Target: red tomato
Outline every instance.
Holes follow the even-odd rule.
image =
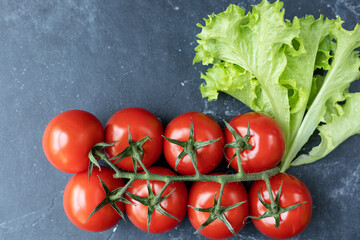
[[[173,119],[167,126],[165,130],[164,136],[168,138],[183,141],[189,140],[191,121],[192,118],[194,130],[194,138],[196,142],[206,141],[221,138],[219,141],[197,149],[196,153],[197,159],[197,166],[201,174],[205,174],[215,169],[221,161],[223,156],[224,137],[222,129],[214,119],[200,112],[188,112]],[[184,148],[165,140],[164,143],[164,155],[169,165],[174,169],[177,158]],[[180,161],[176,170],[183,175],[192,175],[196,173],[189,155],[185,155]]]
[[[164,215],[156,210],[152,213],[149,232],[152,233],[162,233],[170,230],[174,228],[182,221],[186,214],[187,198],[188,195],[186,185],[182,182],[174,182],[169,185],[161,196],[165,196],[173,191],[169,197],[160,203],[160,206],[167,212],[178,219],[178,220],[172,218]],[[126,197],[136,205],[126,204],[126,212],[131,222],[138,228],[147,232],[147,223],[148,207],[132,199]],[[135,180],[127,190],[131,193],[143,197],[149,196],[146,180]],[[159,194],[165,183],[162,181],[149,180],[152,191],[155,195]],[[153,173],[165,175],[176,175],[175,173],[168,169],[161,167],[152,167],[148,170]]]
[[[88,112],[80,110],[69,110],[58,115],[51,120],[46,127],[44,132],[42,142],[44,153],[51,164],[61,171],[71,173],[76,173],[86,171],[89,164],[88,153],[95,144],[104,141],[104,134],[102,124],[95,116]]]
[[[276,167],[282,158],[285,148],[285,139],[280,125],[272,118],[264,114],[260,113],[251,112],[249,113],[242,114],[232,119],[229,123],[234,129],[238,133],[243,137],[247,134],[249,123],[250,129],[250,138],[248,142],[252,146],[252,150],[245,149],[240,153],[242,166],[244,172],[246,173],[261,172]],[[235,141],[235,138],[226,127],[225,134],[226,144]],[[235,149],[227,147],[225,149],[225,155],[228,161],[232,158],[235,153]],[[237,158],[235,156],[230,165],[236,170],[238,170]]]
[[[128,129],[129,127],[133,141],[138,141],[147,136],[151,138],[151,140],[146,141],[142,147],[144,152],[142,161],[146,167],[152,165],[160,156],[162,152],[162,144],[163,140],[162,136],[163,132],[163,128],[161,122],[155,115],[144,109],[138,108],[127,108],[119,111],[112,115],[106,124],[105,129],[105,142],[116,142],[118,143],[110,147],[106,148],[106,152],[109,158],[111,158],[115,156],[123,150],[129,145],[128,140]],[[127,157],[116,164],[120,168],[129,171],[133,171],[134,169],[131,157]],[[143,168],[137,162],[137,170],[141,170]]]
[[[121,218],[119,214],[109,205],[105,206],[89,218],[90,215],[97,205],[103,201],[105,197],[105,192],[97,175],[99,176],[111,191],[117,188],[124,186],[122,179],[116,179],[112,177],[114,173],[112,170],[106,167],[101,167],[101,172],[96,168],[94,168],[89,182],[87,172],[78,173],[71,178],[67,184],[64,192],[63,201],[64,210],[69,219],[74,225],[83,230],[94,232],[104,231],[114,226]],[[116,201],[116,204],[122,212],[124,209],[124,204]]]
[[[244,220],[249,214],[248,196],[246,191],[241,182],[226,183],[221,201],[221,206],[230,206],[243,201],[247,201],[236,208],[224,212],[226,218],[232,226],[235,232],[237,233],[245,226]],[[208,208],[214,206],[214,197],[215,193],[218,200],[220,188],[220,183],[214,182],[205,182],[201,181],[199,182],[195,182],[190,189],[188,205],[198,208]],[[207,238],[216,239],[221,239],[233,236],[231,232],[221,220],[217,219],[213,222],[198,232]],[[191,223],[194,228],[197,229],[207,220],[210,215],[208,212],[200,212],[188,206],[188,216]]]
[[[282,182],[282,187],[279,202],[280,207],[285,208],[299,203],[306,202],[305,204],[301,205],[294,209],[280,214],[280,224],[277,230],[274,226],[276,220],[272,217],[261,219],[251,219],[258,230],[268,237],[281,239],[294,237],[305,229],[311,219],[312,211],[312,200],[310,192],[304,184],[297,178],[289,174],[282,173],[270,178],[270,183],[274,200]],[[266,186],[265,181],[259,180],[252,185],[249,192],[250,210],[250,215],[255,217],[260,216],[267,210],[259,200],[258,195],[259,188],[261,187],[261,197],[265,202],[270,203],[269,195]]]

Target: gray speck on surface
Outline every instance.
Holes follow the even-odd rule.
[[[63,196],[63,191],[60,191],[54,196],[49,205],[43,208],[33,211],[24,214],[14,219],[13,219],[0,223],[0,229],[3,229],[2,233],[11,233],[19,231],[24,231],[24,229],[31,228],[37,225],[51,213],[58,203],[59,199]]]
[[[360,179],[360,165],[355,169],[344,169],[344,173],[342,177],[337,180],[341,183],[340,187],[334,188],[331,189],[331,197],[340,201],[341,203],[342,196],[346,195],[355,196],[359,193]]]

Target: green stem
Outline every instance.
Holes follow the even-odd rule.
[[[110,161],[108,157],[107,158],[106,154],[102,153],[102,152],[97,150],[96,153],[96,155],[100,157],[101,161],[102,160],[112,168],[116,173],[117,174],[121,174],[122,172],[118,169],[114,163]]]
[[[269,179],[269,176],[268,176],[264,177],[264,178],[266,185],[270,200],[271,208],[271,212],[273,213],[277,213],[279,209],[279,207],[277,203],[275,202],[271,187]]]
[[[223,193],[226,183],[222,181],[220,182],[221,184],[219,194],[218,200],[216,206],[215,205],[216,210],[220,210],[221,206],[221,202],[223,194]]]
[[[240,176],[244,176],[245,173],[244,172],[242,166],[241,158],[240,153],[241,152],[240,149],[241,148],[235,147],[237,161],[238,169],[238,173]]]
[[[136,146],[134,144],[132,147],[133,154],[134,152],[134,157],[141,166],[143,170],[144,170],[146,174],[149,174],[149,172],[145,165],[144,164],[141,158],[141,155],[138,150]],[[138,166],[134,166],[135,169]]]
[[[202,174],[198,175],[162,175],[149,172],[148,174],[139,174],[131,172],[124,172],[118,171],[114,174],[114,178],[121,178],[139,180],[155,180],[168,182],[185,181],[210,181],[224,183],[232,182],[249,181],[253,181],[257,180],[264,179],[263,175],[269,176],[273,176],[279,173],[279,169],[277,167],[266,171],[255,173],[246,173],[242,176],[238,174],[214,175],[206,175]]]
[[[160,199],[168,186],[171,182],[172,181],[166,181],[165,184],[158,195],[156,197],[156,201],[160,200]]]
[[[126,184],[121,190],[121,191],[116,194],[117,195],[111,196],[110,195],[110,200],[114,200],[113,201],[120,198],[118,197],[121,196],[122,196],[133,182],[134,182],[134,179],[129,179],[129,180]]]

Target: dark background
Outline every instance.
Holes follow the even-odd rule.
[[[187,219],[175,229],[161,235],[151,235],[138,230],[129,222],[121,222],[112,229],[101,233],[89,233],[78,229],[67,219],[62,206],[62,198],[64,187],[72,175],[60,172],[47,161],[42,151],[41,140],[44,127],[54,116],[66,110],[75,109],[86,110],[96,115],[104,125],[108,118],[119,109],[136,106],[148,109],[162,119],[165,125],[173,118],[185,112],[196,111],[208,114],[218,120],[229,120],[235,116],[248,110],[243,104],[228,96],[220,95],[218,101],[209,102],[201,97],[199,86],[202,82],[200,74],[205,68],[198,64],[192,65],[196,43],[196,35],[201,30],[195,26],[211,13],[224,11],[231,2],[248,9],[261,1],[174,1],[110,1],[92,0],[42,1],[38,0],[24,1],[1,0],[0,5],[0,148],[1,153],[0,178],[0,239],[183,239],[204,239],[199,235],[192,235],[194,230]],[[307,229],[295,239],[358,239],[360,232],[359,182],[360,178],[359,149],[360,136],[353,136],[323,160],[309,165],[293,168],[288,171],[302,180],[312,193],[314,207],[312,219]],[[341,16],[347,29],[352,29],[360,19],[360,0],[298,1],[286,0],[285,5],[287,18],[311,14],[317,17],[322,14],[329,18]],[[249,221],[240,233],[241,239],[265,239]],[[351,85],[352,90],[360,91],[360,83]]]

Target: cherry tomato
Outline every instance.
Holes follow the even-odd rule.
[[[261,172],[276,167],[282,158],[285,148],[285,139],[281,127],[273,118],[261,113],[249,112],[251,113],[242,114],[232,119],[229,123],[234,129],[239,134],[243,137],[247,134],[248,126],[250,126],[250,138],[248,142],[252,146],[252,150],[245,149],[240,154],[243,171],[246,173]],[[235,155],[235,149],[233,148],[225,147],[225,154],[226,158],[228,161]],[[235,141],[234,137],[226,127],[225,134],[226,144]],[[237,157],[235,157],[231,163],[231,167],[238,171]]]
[[[94,232],[104,231],[114,226],[121,218],[120,216],[109,204],[103,207],[89,218],[90,215],[97,205],[103,201],[105,197],[105,192],[97,176],[99,176],[111,191],[117,188],[124,186],[122,179],[116,179],[112,177],[114,173],[112,170],[106,167],[101,167],[101,172],[96,168],[94,168],[89,182],[87,172],[77,173],[68,182],[64,191],[63,202],[64,209],[67,216],[74,225],[83,230]],[[124,204],[116,201],[116,204],[122,212],[124,209]]]
[[[51,164],[61,171],[71,173],[76,173],[86,171],[89,164],[88,153],[95,144],[104,141],[104,134],[102,124],[95,116],[88,112],[80,110],[70,110],[59,114],[50,121],[46,127],[43,136],[42,142],[44,153]]]
[[[181,141],[188,141],[190,133],[191,119],[192,119],[194,130],[194,138],[196,142],[206,141],[221,138],[221,139],[209,145],[196,149],[197,162],[197,166],[201,174],[205,174],[215,169],[221,161],[223,156],[224,137],[222,129],[214,119],[200,112],[188,112],[173,119],[167,126],[165,130],[164,136],[171,139],[175,139]],[[174,169],[177,158],[184,148],[166,140],[164,142],[164,155],[169,165]],[[196,173],[189,155],[185,155],[180,161],[177,166],[176,171],[184,175],[192,175]]]
[[[159,119],[153,114],[145,109],[137,108],[127,108],[119,111],[112,115],[106,124],[105,129],[105,142],[117,142],[116,144],[110,147],[106,148],[106,152],[109,158],[113,157],[124,150],[129,145],[128,138],[128,128],[129,128],[133,140],[138,141],[147,136],[151,138],[151,140],[147,140],[143,145],[143,156],[142,160],[145,166],[147,167],[153,164],[160,156],[162,152],[162,144],[163,140],[162,136],[163,132],[163,128]],[[133,171],[134,169],[133,162],[130,156],[117,163],[116,166],[127,171]],[[143,168],[137,162],[137,170],[141,170]]]
[[[159,205],[167,212],[179,220],[174,219],[159,212],[155,209],[151,217],[149,233],[162,233],[170,230],[174,228],[182,221],[186,214],[187,198],[188,195],[186,185],[182,182],[172,182],[165,190],[161,196],[163,197],[167,195],[172,191],[169,197],[164,200]],[[136,205],[126,204],[126,212],[131,222],[138,228],[147,232],[147,223],[148,207],[132,199],[126,197]],[[127,190],[131,193],[143,197],[149,196],[147,185],[147,181],[143,180],[135,180]],[[165,183],[162,181],[149,180],[151,189],[155,195],[159,194]],[[168,169],[161,167],[152,167],[148,170],[153,173],[165,175],[176,175],[175,173]]]
[[[225,212],[225,217],[232,226],[235,232],[237,233],[245,226],[244,220],[249,214],[248,196],[246,191],[241,182],[232,182],[226,184],[224,188],[223,195],[221,199],[221,206],[231,206],[237,203],[247,201],[233,209],[232,209]],[[198,208],[208,208],[214,206],[214,194],[218,200],[221,183],[213,182],[206,182],[200,181],[193,184],[189,192],[189,196],[188,205]],[[198,232],[207,238],[216,239],[221,239],[233,236],[231,232],[221,220],[217,219],[213,222]],[[198,211],[188,206],[188,216],[193,228],[198,229],[209,217],[211,213]]]
[[[261,219],[252,219],[253,222],[256,228],[265,235],[272,238],[282,239],[294,237],[305,229],[311,219],[312,211],[312,200],[310,192],[304,184],[297,178],[289,174],[279,174],[269,178],[273,196],[275,197],[282,182],[282,187],[279,202],[280,207],[285,208],[299,203],[306,202],[294,209],[280,214],[280,226],[276,229],[274,225],[276,220],[272,217]],[[265,202],[270,203],[269,195],[266,186],[265,181],[259,180],[252,185],[249,192],[250,210],[250,216],[260,216],[267,210],[259,200],[258,195],[259,188],[261,188],[261,196]]]

